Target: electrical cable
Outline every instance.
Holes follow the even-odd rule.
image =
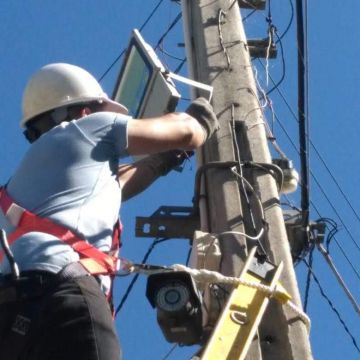
[[[201,178],[205,171],[216,168],[219,169],[228,169],[243,182],[244,186],[243,192],[247,193],[245,186],[249,189],[254,196],[258,203],[263,226],[266,224],[264,211],[261,200],[255,190],[252,186],[243,175],[238,173],[231,168],[235,168],[239,166],[239,161],[227,161],[225,162],[210,162],[205,164],[198,168],[195,177],[195,187],[193,200],[195,211],[199,211],[198,208],[199,201],[201,197],[200,191],[201,187]],[[254,231],[256,234],[254,237],[245,233],[238,233],[250,239],[257,240],[259,246],[263,252],[263,254],[267,256],[266,252],[263,245],[260,241],[261,236],[263,235],[263,231],[257,231],[255,225]],[[273,168],[273,164],[261,164],[260,167],[262,167],[265,165],[270,165],[270,168]],[[247,166],[251,166],[252,162],[247,162]],[[270,170],[266,169],[269,174],[271,174]],[[240,168],[244,165],[240,162]],[[236,232],[230,231],[232,233]]]
[[[321,222],[325,223],[327,228],[328,228],[329,232],[327,236],[325,241],[326,247],[326,251],[329,252],[329,248],[331,240],[334,238],[335,234],[339,231],[337,223],[332,219],[328,218],[320,218],[316,220],[316,223],[321,223]],[[331,228],[328,227],[331,226]]]
[[[307,93],[307,70],[306,37],[304,27],[303,2],[302,0],[296,0],[297,35],[298,51],[297,55],[298,61],[298,107],[300,156],[301,170],[301,199],[302,219],[304,228],[307,228],[309,224],[309,216],[310,196],[309,167],[308,144],[308,137],[309,127],[307,107],[308,102]]]
[[[227,63],[227,71],[230,71],[230,67],[231,63],[230,58],[225,45],[224,42],[222,30],[222,18],[225,17],[226,13],[223,9],[220,9],[218,13],[218,27],[219,39],[221,47],[226,59]]]
[[[281,41],[288,32],[293,22],[294,16],[294,8],[292,0],[289,0],[290,5],[291,9],[291,14],[289,22],[286,28],[279,38],[278,41]]]
[[[128,286],[121,300],[114,313],[114,317],[118,316],[117,315],[121,310],[125,303],[133,288],[133,287],[138,279],[139,275],[139,273],[137,273],[133,278],[129,285]],[[153,243],[151,244],[143,258],[141,264],[145,264],[151,253],[157,244],[169,240],[168,238],[163,238],[161,239],[154,239]]]
[[[329,198],[327,194],[318,180],[314,173],[310,170],[310,173],[315,182],[319,188],[322,194],[328,202],[330,206],[340,221],[345,230],[354,244],[356,248],[360,251],[360,247],[350,230],[343,220],[338,211]]]
[[[250,18],[256,11],[256,9],[253,10],[246,16],[242,19],[243,22],[247,21],[249,17]]]
[[[360,274],[357,270],[354,265],[351,261],[347,255],[345,251],[335,236],[335,234],[333,234],[333,241],[335,242],[339,249],[342,254],[354,272],[359,280],[360,280]],[[318,209],[314,203],[312,201],[311,203],[312,207],[313,207],[320,218],[320,219],[324,219],[321,215]],[[325,219],[327,219],[326,217]]]
[[[310,173],[315,182],[319,188],[321,192],[338,218],[343,226],[345,230],[348,234],[350,238],[359,251],[360,251],[360,247],[358,243],[356,241],[353,235],[345,223],[337,210],[323,188],[315,175],[310,168]],[[299,149],[298,151],[296,144],[293,141],[280,120],[275,113],[275,117],[278,123],[290,142],[293,146],[295,150],[299,153]]]
[[[252,186],[243,175],[243,169],[241,161],[240,152],[239,146],[236,134],[235,123],[234,104],[232,104],[231,109],[231,120],[233,135],[232,137],[234,142],[235,152],[238,164],[239,173],[236,172],[233,167],[230,169],[234,175],[238,177],[240,180],[239,184],[241,185],[240,187],[245,198],[245,201],[248,208],[252,227],[252,229],[255,233],[257,231],[257,227],[255,221],[254,215],[250,201],[246,189],[245,184],[251,191],[258,203],[260,211],[262,223],[263,225],[266,224],[264,211],[261,200],[256,192]],[[266,259],[269,259],[268,255],[259,237],[257,241],[262,252],[265,255]]]
[[[360,222],[360,216],[351,203],[348,196],[346,195],[335,176],[329,167],[321,154],[315,145],[309,136],[309,141],[312,148],[325,168],[348,205],[352,211],[359,222]],[[282,99],[293,118],[299,123],[297,116],[289,103],[278,86],[273,87],[278,93]],[[286,134],[288,138],[292,143],[298,153],[297,147],[292,141],[289,135],[286,131],[282,124],[277,116],[275,117],[280,124],[282,129]],[[269,77],[273,84],[275,85],[275,81],[272,78],[270,74]],[[263,67],[265,66],[260,62]]]
[[[179,21],[182,17],[182,13],[180,12],[175,18],[164,33],[160,38],[154,48],[154,50],[157,50],[160,45],[163,41],[164,39],[174,27]]]
[[[360,249],[356,241],[345,224],[337,211],[324,191],[311,170],[309,169],[308,162],[305,158],[308,158],[306,150],[308,148],[307,143],[309,140],[309,136],[306,128],[308,128],[308,124],[301,124],[301,122],[294,113],[293,114],[299,123],[300,130],[303,134],[300,141],[300,155],[303,154],[302,167],[304,169],[304,173],[302,173],[302,183],[303,211],[305,209],[306,218],[304,219],[304,223],[308,223],[308,214],[309,196],[308,185],[305,185],[306,179],[308,179],[308,172],[312,175],[327,200],[342,223],[355,245]],[[302,81],[300,77],[304,76],[308,79],[307,66],[305,70],[305,60],[303,55],[305,52],[305,45],[308,42],[303,39],[304,34],[302,34],[304,31],[301,25],[303,21],[302,16],[302,7],[301,0],[297,0],[298,12],[299,16],[298,20],[299,24],[298,35],[300,44],[298,49],[302,48],[303,51],[299,50],[298,58],[300,68],[299,73],[299,79],[300,87],[299,92],[305,92],[307,97],[308,91],[305,89],[308,85],[308,81]],[[299,99],[299,119],[304,118],[305,113],[308,101],[303,99]],[[275,88],[279,91],[277,85]],[[350,203],[350,205],[353,210],[353,206]],[[358,214],[354,211],[358,218]],[[349,202],[345,195],[348,204]],[[342,189],[340,193],[343,193]]]
[[[322,244],[318,243],[317,242],[317,247],[319,251],[323,256],[336,278],[339,284],[352,304],[356,312],[360,315],[360,307],[350,290],[346,284],[343,278],[336,267],[328,251],[324,248]]]
[[[354,346],[360,354],[360,349],[357,343],[355,338],[349,329],[339,312],[336,308],[333,303],[325,293],[322,286],[319,281],[313,270],[305,259],[303,259],[303,261],[310,271],[313,278],[313,279],[317,285],[323,298],[327,301],[330,307],[335,314],[342,325],[346,332],[350,337]]]
[[[278,39],[279,47],[280,45],[280,50],[282,65],[282,75],[280,79],[271,89],[267,91],[266,95],[268,95],[271,93],[280,86],[280,84],[284,81],[286,74],[286,66],[284,52],[283,46],[282,42],[277,33],[277,32],[276,28],[274,33]],[[261,63],[262,63],[260,58],[256,59]]]
[[[163,47],[159,47],[158,50],[165,55],[175,60],[177,60],[181,62],[185,59],[183,59],[178,57],[171,54],[165,50],[164,49]]]
[[[308,269],[306,282],[304,298],[304,303],[303,307],[305,312],[307,312],[308,302],[309,295],[310,291],[311,277],[311,273],[309,269]],[[309,260],[309,266],[312,267],[313,263],[313,254],[314,246],[311,246],[308,256]]]
[[[121,52],[115,59],[111,64],[105,71],[99,79],[98,81],[101,82],[104,78],[110,71],[120,59],[123,55],[125,53],[126,49],[123,49]],[[156,12],[164,0],[160,0],[151,12],[150,14],[139,29],[140,33],[148,23],[153,16]]]
[[[178,74],[186,62],[187,60],[185,57],[183,60],[174,71],[175,74]]]
[[[177,347],[179,344],[178,345],[177,343],[173,345],[170,349],[164,356],[163,358],[162,356],[162,360],[167,360],[172,353]]]

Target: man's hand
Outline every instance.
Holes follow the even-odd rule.
[[[172,170],[176,170],[185,160],[190,158],[193,154],[193,151],[172,150],[148,156],[132,164],[123,164],[119,166],[117,179],[122,189],[122,201],[125,201],[142,192],[161,176],[164,176]]]
[[[197,120],[206,132],[206,140],[212,136],[212,134],[220,128],[219,123],[211,105],[205,98],[199,97],[191,103],[185,112]]]
[[[185,160],[190,158],[194,153],[193,151],[174,150],[152,155],[147,158],[148,165],[152,167],[154,172],[162,176],[166,175],[172,170],[177,170],[181,164],[182,165]]]

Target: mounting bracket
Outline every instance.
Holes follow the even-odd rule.
[[[256,10],[264,10],[266,6],[266,0],[238,0],[239,6],[241,8]]]
[[[195,215],[193,207],[169,206],[162,206],[149,217],[136,217],[135,233],[137,237],[170,238],[180,238],[192,240],[194,232],[200,228],[200,220],[198,215]]]
[[[275,44],[274,43],[270,44],[270,49],[269,46],[269,38],[264,38],[266,39],[248,39],[247,42],[248,47],[250,56],[252,57],[259,58],[264,58],[268,57],[269,59],[273,59],[277,57],[277,49]]]

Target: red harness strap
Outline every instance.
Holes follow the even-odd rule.
[[[118,262],[117,253],[119,245],[119,241],[113,242],[112,251],[112,256],[104,253],[76,235],[69,229],[46,218],[42,218],[21,207],[14,202],[3,187],[0,190],[0,207],[9,221],[17,228],[8,237],[9,246],[25,233],[32,232],[43,232],[54,236],[71,246],[80,256],[80,262],[89,273],[94,275],[103,274],[111,274],[116,271]],[[120,226],[115,226],[114,239],[120,231]],[[4,254],[1,250],[0,255],[0,260],[2,260]]]

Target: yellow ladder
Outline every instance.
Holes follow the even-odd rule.
[[[268,294],[255,287],[240,284],[232,290],[226,305],[210,338],[200,358],[202,360],[239,360],[244,359],[256,332],[269,300]],[[267,262],[263,263],[259,262],[255,255],[257,248],[253,248],[250,253],[242,271],[240,275],[240,280],[244,280],[259,285],[267,285],[271,291],[282,286],[278,282],[283,266],[282,262],[277,266]]]

